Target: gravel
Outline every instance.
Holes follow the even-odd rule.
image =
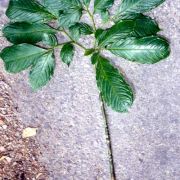
[[[10,94],[11,90],[10,86],[8,85],[1,72],[0,75],[0,138],[1,136],[0,145],[0,180],[31,180],[35,179],[40,180],[47,180],[47,173],[44,167],[39,163],[38,158],[40,154],[39,146],[33,138],[22,138],[22,133],[25,126],[17,119],[16,114],[16,107],[12,100],[12,98]]]

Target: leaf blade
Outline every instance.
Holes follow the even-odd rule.
[[[41,88],[47,84],[51,79],[54,73],[55,65],[55,60],[52,53],[53,52],[49,53],[48,53],[40,57],[38,61],[34,64],[30,72],[29,77],[29,81],[33,90],[37,90]]]
[[[85,23],[76,23],[76,24],[70,27],[69,29],[70,33],[74,40],[78,40],[81,36],[82,35],[89,35],[93,33],[93,28],[89,25]]]
[[[64,0],[43,0],[42,3],[44,7],[47,7],[45,8],[49,10],[48,11],[55,15],[57,18],[58,16],[58,14],[59,10],[63,10],[65,8],[69,8],[65,6],[67,5],[65,3],[64,5]]]
[[[9,23],[3,30],[3,34],[8,40],[9,41],[15,44],[28,43],[32,44],[35,43],[40,42],[43,38],[44,34],[55,34],[56,32],[56,30],[55,30],[49,26],[45,24],[33,24],[25,22],[16,22],[14,23]]]
[[[60,56],[62,61],[69,66],[71,63],[73,59],[74,53],[74,46],[70,43],[68,43],[64,45],[61,50]]]
[[[8,72],[13,73],[17,73],[22,71],[30,67],[39,57],[47,52],[47,50],[41,48],[28,44],[20,44],[18,45],[14,45],[6,48],[2,51],[0,55],[5,64],[5,67]]]
[[[122,40],[117,41],[108,46],[107,49],[111,51],[112,53],[116,55],[124,58],[128,60],[138,62],[144,64],[153,64],[159,62],[159,61],[168,57],[170,53],[169,43],[164,39],[160,37],[156,36],[149,36],[151,37],[135,38],[130,38]]]
[[[35,23],[41,23],[50,21],[56,18],[56,17],[49,12],[41,5],[37,2],[32,0],[25,1],[23,0],[10,0],[10,2],[8,8],[6,12],[6,15],[14,22],[21,22],[25,21]]]
[[[63,27],[64,28],[68,28],[78,22],[79,22],[80,19],[82,15],[83,7],[81,2],[79,1],[81,0],[65,0],[67,1],[63,1],[62,4],[64,4],[63,10],[62,8],[59,12],[58,10],[59,18],[58,18],[59,20],[59,25]]]
[[[57,35],[51,34],[44,34],[42,39],[42,43],[49,46],[54,47],[57,45],[58,45],[58,40],[56,36]]]
[[[139,13],[143,13],[149,11],[163,3],[166,0],[147,0],[149,1],[145,0],[123,0],[120,6],[119,7],[117,14],[114,16],[116,17],[115,20],[117,21],[119,19],[127,19],[136,17]]]
[[[81,0],[83,4],[87,7],[89,6],[90,2],[90,0]]]
[[[97,85],[101,93],[103,99],[107,104],[109,106],[114,110],[118,112],[127,112],[130,107],[132,106],[134,98],[132,90],[130,86],[128,85],[123,76],[119,71],[110,64],[109,61],[98,54],[94,54],[92,57],[92,61],[95,62],[96,62],[96,75]]]
[[[82,9],[78,8],[79,9],[72,8],[66,11],[61,11],[60,15],[59,16],[59,22],[60,26],[65,27],[63,28],[67,28],[73,25],[78,22],[79,22],[80,19],[82,15]]]
[[[109,13],[108,14],[108,9],[111,8],[114,3],[114,0],[95,0],[94,5],[94,13],[99,13],[102,17],[105,22],[107,19],[107,17]]]
[[[140,16],[132,20],[122,20],[118,22],[113,26],[110,28],[106,30],[98,30],[96,33],[96,38],[98,41],[99,45],[104,47],[104,46],[115,41],[118,39],[123,39],[129,37],[142,37],[146,36],[155,35],[160,29],[158,25],[154,20],[147,16],[142,15],[138,15]]]

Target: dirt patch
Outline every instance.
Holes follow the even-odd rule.
[[[14,104],[10,95],[10,87],[5,80],[1,72],[0,75],[0,180],[37,180],[35,179],[42,180],[47,180],[47,172],[43,166],[38,162],[38,157],[41,153],[36,142],[34,137],[22,139],[22,135],[23,131],[25,128],[22,123],[18,120],[16,116],[17,108]]]

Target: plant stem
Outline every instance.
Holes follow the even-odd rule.
[[[73,43],[73,41],[69,41],[67,42],[61,43],[54,46],[53,47],[53,48],[57,48],[62,46],[68,43]]]
[[[85,10],[89,15],[91,19],[93,24],[94,32],[97,30],[94,18],[93,14],[92,14],[88,8],[85,9]]]
[[[77,45],[82,48],[82,49],[86,51],[87,50],[84,46],[73,39],[65,30],[66,29],[60,30],[62,32],[71,40],[71,42]]]
[[[71,41],[70,42],[75,44],[76,45],[77,45],[82,48],[82,49],[86,51],[87,50],[85,46],[84,48],[84,46],[73,39],[68,32],[67,33],[65,29],[55,29],[67,36]],[[60,44],[59,44],[60,47],[62,45]],[[66,43],[68,43],[67,41]],[[58,46],[58,45],[57,45],[57,46]]]
[[[100,99],[102,104],[101,109],[102,107],[102,114],[103,116],[105,129],[106,141],[108,149],[108,155],[110,170],[111,176],[111,180],[116,180],[115,168],[114,165],[113,150],[112,146],[111,135],[109,126],[109,122],[106,114],[105,105],[102,97],[100,93]],[[93,14],[92,15],[88,8],[86,10],[92,20],[94,28],[94,32],[96,32],[97,29],[96,26]],[[94,49],[96,49],[96,46],[97,42],[95,38],[95,40]]]
[[[94,18],[94,16],[90,11],[87,6],[85,9],[85,10],[89,15],[89,17],[91,18],[93,25],[94,33],[95,35],[96,30],[97,30]],[[96,48],[97,42],[95,38],[94,47],[95,50]]]

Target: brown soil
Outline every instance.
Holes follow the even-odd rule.
[[[2,74],[0,72],[0,180],[34,180],[38,179],[39,180],[47,180],[47,173],[45,169],[38,161],[38,156],[40,155],[40,151],[36,142],[34,138],[22,139],[22,132],[25,127],[23,125],[17,118],[15,114],[17,109],[14,104],[10,95],[10,87],[5,80]]]

